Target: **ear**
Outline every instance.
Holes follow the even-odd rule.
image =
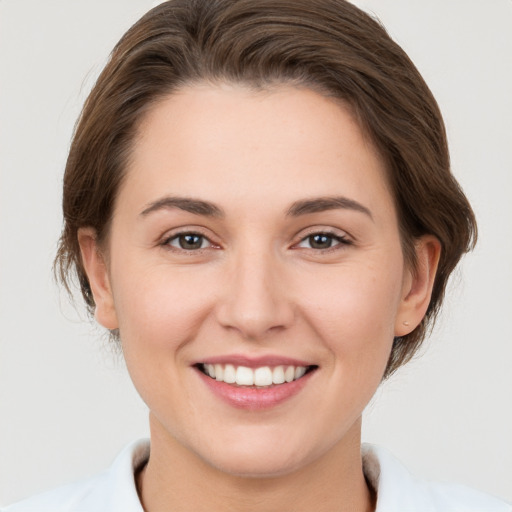
[[[78,240],[81,252],[82,260],[89,282],[95,303],[95,318],[101,325],[110,330],[118,329],[118,323],[108,271],[104,256],[98,245],[96,231],[92,228],[79,228],[78,233]]]
[[[398,312],[395,323],[395,336],[405,336],[414,330],[421,322],[427,310],[431,298],[432,290],[437,269],[441,252],[441,245],[438,239],[431,235],[425,235],[418,240],[415,244],[415,249],[417,265],[417,269],[406,269],[405,271],[402,289],[402,296]]]

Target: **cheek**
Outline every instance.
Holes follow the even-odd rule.
[[[190,390],[182,386],[188,369],[187,358],[187,349],[198,336],[199,332],[211,310],[212,299],[206,293],[205,276],[193,278],[187,272],[171,271],[167,268],[157,266],[150,269],[138,269],[132,266],[129,273],[124,274],[114,289],[116,310],[119,322],[119,329],[124,358],[131,378],[137,390],[150,409],[157,412],[167,411],[169,402],[173,404],[173,410],[187,410],[187,403],[194,403],[192,396],[188,396]]]
[[[401,291],[402,266],[394,262],[386,266],[381,264],[377,266],[368,265],[354,266],[336,269],[329,269],[325,278],[318,274],[302,281],[301,291],[303,315],[318,333],[332,351],[343,356],[344,360],[350,359],[373,360],[373,356],[367,357],[368,353],[386,359],[393,340],[395,319],[400,301]]]
[[[146,357],[156,351],[175,350],[182,344],[194,338],[213,302],[208,285],[212,280],[207,276],[199,273],[193,274],[186,269],[182,272],[158,267],[138,270],[132,266],[130,274],[118,280],[119,286],[114,288],[114,297],[121,338],[124,345],[134,345],[126,348],[143,352]]]

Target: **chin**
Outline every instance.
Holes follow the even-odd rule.
[[[282,476],[292,473],[311,462],[315,458],[314,454],[308,452],[306,446],[287,446],[281,440],[264,442],[261,436],[257,442],[252,441],[231,443],[228,450],[210,452],[208,457],[203,458],[209,465],[222,472],[236,477],[253,478],[268,478]]]
[[[295,460],[284,460],[279,457],[268,457],[259,455],[254,457],[236,457],[229,460],[225,460],[209,461],[215,468],[223,473],[236,477],[245,478],[270,478],[282,476],[292,473],[302,466]]]

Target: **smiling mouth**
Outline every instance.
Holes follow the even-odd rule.
[[[207,364],[201,363],[195,366],[204,374],[214,380],[235,386],[259,388],[267,388],[297,381],[318,368],[316,365],[304,366],[280,365],[272,367],[266,366],[251,368],[244,366],[238,366],[231,364]]]

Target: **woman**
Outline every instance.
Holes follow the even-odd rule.
[[[144,441],[126,449],[109,473],[13,507],[12,510],[351,510],[510,510],[509,506],[471,490],[416,483],[386,452],[360,445],[361,414],[381,382],[409,360],[417,350],[442,301],[447,280],[462,254],[473,246],[477,231],[472,210],[450,172],[444,127],[435,100],[408,58],[375,21],[343,1],[184,1],[169,1],[144,16],[121,40],[86,103],[70,150],[64,183],[64,228],[56,264],[65,285],[76,272],[86,303],[100,324],[121,344],[131,378],[150,410],[151,448]]]

